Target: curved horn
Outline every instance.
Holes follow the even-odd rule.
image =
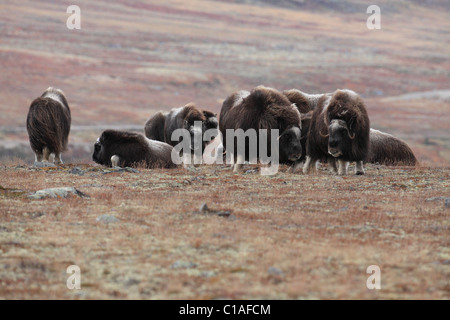
[[[350,135],[350,131],[348,131],[348,136],[351,140],[355,139],[355,133],[351,134]]]
[[[329,136],[329,132],[328,134],[324,134],[320,131],[319,130],[319,135],[324,138],[330,137]]]

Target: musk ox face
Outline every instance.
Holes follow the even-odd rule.
[[[347,153],[347,149],[350,147],[355,136],[350,130],[348,125],[346,121],[339,119],[332,119],[328,128],[329,135],[328,140],[328,153],[332,156],[336,158],[341,156]]]
[[[94,145],[94,152],[92,157],[93,161],[99,164],[110,166],[111,164],[110,160],[112,155],[110,155],[106,154],[106,148],[102,145],[101,141],[101,137],[99,138],[98,138]]]
[[[212,116],[207,117],[204,123],[204,127],[205,131],[212,129],[217,131],[216,134],[212,135],[211,137],[211,141],[214,140],[218,133],[217,128],[218,130],[218,125],[217,114],[213,114]]]
[[[189,132],[191,141],[190,148],[194,151],[199,150],[201,147],[203,151],[206,144],[203,141],[203,133],[205,130],[205,123],[201,121],[195,121],[191,123],[186,120],[184,122],[183,128]]]
[[[286,130],[280,135],[279,139],[280,161],[285,160],[289,161],[294,162],[300,159],[302,155],[301,136],[301,129],[296,126],[292,126]]]

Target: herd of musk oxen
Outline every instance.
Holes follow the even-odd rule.
[[[173,134],[178,129],[183,129],[187,134],[189,148],[174,153],[184,157],[183,164],[187,153],[190,160],[194,159],[194,153],[202,155],[209,143],[215,139],[221,139],[215,156],[224,158],[228,154],[234,172],[240,172],[244,162],[249,160],[250,148],[255,147],[258,160],[264,147],[265,155],[269,155],[273,145],[278,145],[276,152],[279,163],[289,164],[289,172],[297,172],[302,165],[304,174],[317,170],[318,162],[327,163],[331,172],[341,175],[347,174],[350,161],[355,163],[355,174],[360,175],[364,174],[364,163],[375,163],[387,165],[417,165],[417,160],[409,146],[401,140],[389,134],[370,128],[370,122],[364,101],[356,92],[345,89],[339,89],[332,93],[316,94],[308,94],[296,89],[281,92],[272,88],[259,86],[250,91],[238,91],[227,97],[223,103],[218,120],[216,114],[207,110],[200,109],[193,103],[164,112],[160,111],[149,118],[144,127],[144,134],[114,130],[105,130],[94,144],[93,160],[98,164],[113,167],[143,166],[149,168],[174,168],[178,166],[173,160],[174,149],[181,140],[182,135],[174,139]],[[70,108],[62,90],[50,87],[39,97],[32,102],[27,117],[27,128],[31,147],[38,162],[48,163],[50,155],[54,154],[54,164],[62,164],[61,153],[67,149],[71,120]],[[227,141],[227,130],[241,133],[231,136],[237,141]],[[257,141],[250,141],[247,133],[252,128]],[[238,149],[237,139],[245,139],[244,148]],[[216,134],[210,134],[205,140],[205,133],[212,130]],[[277,135],[275,141],[269,136],[275,132]],[[261,132],[267,132],[264,141]]]

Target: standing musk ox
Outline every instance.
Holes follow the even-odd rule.
[[[366,162],[371,163],[376,163],[386,165],[399,165],[414,166],[418,164],[418,162],[413,152],[405,142],[391,135],[374,129],[370,129],[370,143],[369,154]]]
[[[111,167],[118,167],[144,166],[147,168],[173,168],[177,166],[172,162],[171,155],[173,147],[163,142],[148,139],[139,133],[111,130],[105,130],[94,144],[94,152],[92,158],[96,163]]]
[[[270,156],[271,144],[271,129],[279,129],[279,135],[278,140],[279,144],[278,157],[279,163],[287,163],[297,165],[302,153],[301,140],[301,117],[299,112],[295,106],[282,94],[275,89],[262,86],[258,86],[250,92],[246,91],[240,91],[232,94],[224,101],[221,109],[219,121],[219,128],[222,135],[222,144],[227,153],[231,153],[234,158],[235,163],[233,171],[239,171],[244,160],[249,160],[249,143],[245,142],[245,154],[238,154],[237,142],[238,136],[234,137],[234,146],[233,150],[227,150],[227,137],[226,130],[236,130],[241,129],[245,132],[250,129],[255,129],[258,142],[256,146],[258,159],[261,155],[259,148],[260,141],[259,129],[263,129],[267,130],[267,155]]]
[[[318,160],[327,160],[332,167],[332,171],[336,171],[336,162],[332,159],[337,159],[339,167],[338,174],[347,174],[349,162],[356,161],[355,172],[357,175],[364,174],[363,162],[367,157],[369,152],[370,122],[363,100],[354,92],[350,90],[336,90],[334,93],[325,95],[320,98],[317,106],[313,112],[308,138],[306,146],[307,150],[307,155],[305,164],[303,168],[303,173],[309,173],[315,166]]]
[[[201,110],[196,107],[194,103],[189,103],[183,107],[175,108],[168,112],[158,112],[146,122],[144,130],[147,138],[164,142],[174,146],[180,143],[181,139],[172,140],[172,135],[176,129],[184,129],[188,131],[190,136],[190,144],[191,154],[198,154],[195,152],[201,148],[201,154],[204,150],[209,141],[204,141],[203,136],[205,131],[209,129],[217,129],[217,119],[215,114],[205,110]],[[211,137],[212,140],[217,134],[213,134]]]
[[[322,96],[326,94],[308,94],[301,91],[297,89],[290,89],[282,92],[289,100],[291,103],[295,104],[301,115],[302,121],[302,136],[301,140],[302,150],[306,151],[306,143],[310,125],[313,111],[317,106],[318,102]],[[305,151],[299,161],[304,161],[306,157]]]
[[[36,162],[49,162],[50,155],[54,153],[54,164],[62,164],[61,153],[67,150],[68,138],[71,125],[71,113],[66,99],[64,93],[60,90],[50,86],[43,94],[32,102],[29,108],[26,125],[32,150],[35,154]]]

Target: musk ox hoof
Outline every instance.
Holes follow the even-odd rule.
[[[357,171],[356,170],[355,175],[365,175],[365,172],[363,171]]]

